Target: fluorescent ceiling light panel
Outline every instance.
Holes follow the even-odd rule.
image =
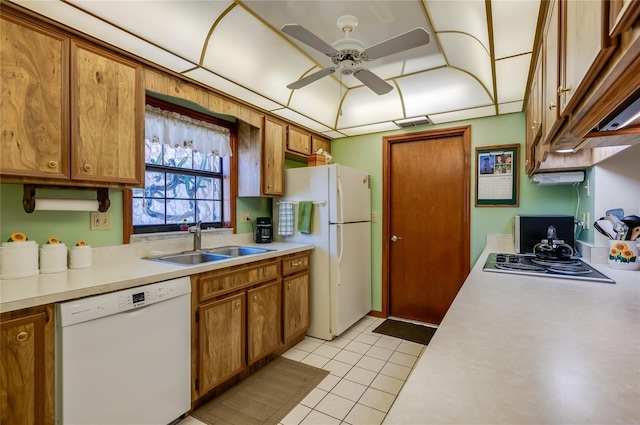
[[[400,88],[405,106],[405,116],[431,115],[435,113],[457,110],[461,108],[471,108],[491,103],[491,99],[481,85],[474,78],[462,71],[450,68],[443,68],[420,74],[401,78],[396,81]],[[400,117],[388,115],[386,119],[400,118]]]
[[[493,20],[494,44],[495,58],[499,59],[525,53],[532,52],[536,30],[540,6],[540,0],[520,0],[516,1],[492,1],[491,5]]]
[[[499,114],[506,114],[511,113],[522,112],[523,110],[523,101],[514,101],[516,102],[511,102],[498,105]]]
[[[440,40],[450,65],[459,68],[468,72],[477,78],[484,86],[488,91],[493,92],[493,85],[491,59],[487,50],[476,39],[465,34],[455,33],[446,33],[440,35]]]
[[[496,69],[497,92],[499,104],[524,99],[525,92],[531,59],[531,53],[519,56],[513,57],[496,61],[495,67]]]
[[[338,116],[337,129],[355,127],[374,122],[380,122],[387,121],[394,118],[404,118],[400,96],[395,89],[385,95],[379,96],[367,87],[362,87],[349,90],[345,97],[342,107],[342,114]]]
[[[341,95],[344,95],[347,89],[343,87],[342,89],[334,78],[326,76],[302,88],[298,89],[292,91],[291,98],[288,106],[303,115],[308,116],[313,116],[316,120],[332,129],[336,121],[337,109],[341,100]]]
[[[387,131],[398,130],[397,126],[391,122],[384,122],[386,123],[373,124],[359,127],[347,128],[341,129],[340,131],[349,137],[354,136],[366,134],[382,132]]]
[[[489,43],[487,21],[487,16],[484,1],[472,0],[460,0],[456,1],[446,0],[427,0],[426,5],[433,25],[436,32],[456,32],[465,33],[478,39],[488,52],[489,50]]]
[[[488,106],[471,109],[456,111],[448,112],[440,114],[434,114],[428,116],[434,123],[438,124],[471,119],[479,118],[488,116],[492,116],[496,115],[495,111],[495,107],[491,105],[492,106]]]
[[[312,130],[320,133],[332,130],[327,126],[321,124],[316,121],[312,120],[307,117],[289,109],[283,108],[272,112],[287,120],[297,123],[304,127],[308,128]]]
[[[235,84],[208,71],[201,68],[198,68],[183,74],[186,76],[202,83],[212,88],[236,98],[241,99],[264,110],[269,111],[282,107],[283,106]]]
[[[236,7],[227,14],[219,24],[211,36],[203,63],[203,67],[235,81],[239,84],[262,94],[285,105],[288,100],[291,91],[286,86],[290,83],[297,80],[302,73],[311,68],[314,64],[307,58],[298,54],[294,48],[281,37],[240,7]]]

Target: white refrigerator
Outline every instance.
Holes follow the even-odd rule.
[[[274,203],[273,223],[276,240],[310,244],[316,246],[311,255],[311,288],[310,295],[311,313],[310,326],[307,335],[327,340],[334,339],[371,311],[371,230],[370,183],[368,173],[336,164],[331,165],[290,169],[285,170],[285,191],[281,200]],[[279,203],[285,201],[292,202],[294,206],[294,235],[284,236],[278,234],[279,216]],[[311,234],[300,233],[297,228],[299,201],[314,201]]]

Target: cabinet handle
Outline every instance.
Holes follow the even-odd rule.
[[[571,90],[571,88],[567,87],[565,87],[561,85],[561,86],[558,87],[557,91],[557,95],[560,96],[566,92],[572,91]]]
[[[85,164],[83,168],[84,168],[85,171],[91,171],[92,169],[92,165],[90,164]]]
[[[254,295],[253,298],[254,301],[258,300],[257,299],[257,295]]]
[[[235,304],[237,305],[234,307],[239,308],[240,307],[240,303],[239,302]]]
[[[556,108],[557,105],[553,102],[551,102],[548,107],[549,109],[550,110],[554,110],[552,109]]]
[[[288,285],[288,288],[292,288],[290,287],[292,286],[290,282]]]
[[[291,264],[292,267],[297,267],[302,265],[302,260],[297,260],[299,261],[293,262]]]
[[[22,342],[28,339],[29,335],[26,331],[22,331],[17,334],[16,339],[17,341]]]
[[[48,163],[49,168],[56,168],[57,166],[58,165],[56,161],[52,160],[51,159]]]

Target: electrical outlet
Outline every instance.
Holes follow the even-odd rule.
[[[241,221],[244,222],[249,222],[251,220],[250,217],[250,213],[245,211],[241,213]]]
[[[371,220],[373,223],[377,223],[378,221],[378,217],[377,212],[372,212],[371,215]]]
[[[101,212],[91,212],[90,217],[91,219],[90,230],[109,230],[112,228],[111,219],[111,213],[109,212],[99,213]]]

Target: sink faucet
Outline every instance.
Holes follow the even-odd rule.
[[[193,251],[197,251],[201,250],[201,226],[202,222],[198,221],[195,225],[189,228],[189,232],[194,234],[193,247]]]

